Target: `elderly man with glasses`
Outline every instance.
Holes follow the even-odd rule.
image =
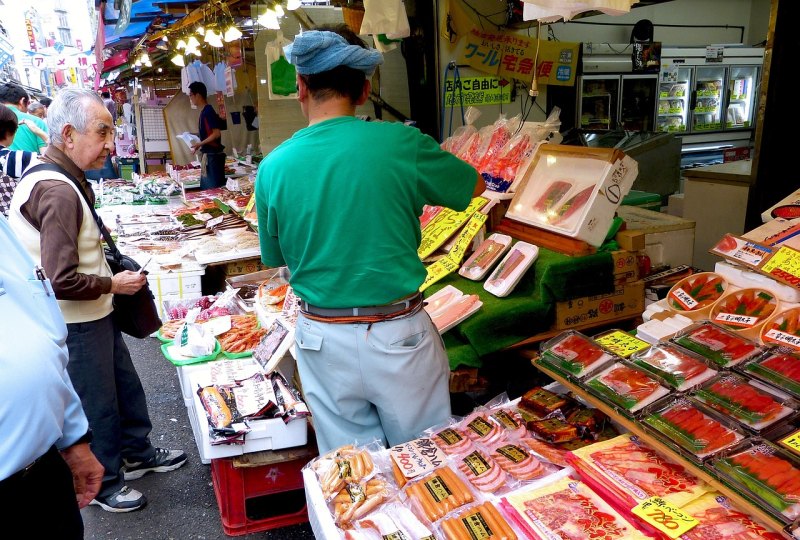
[[[45,140],[41,137],[42,133],[46,134],[48,130],[44,120],[27,112],[30,101],[29,94],[20,86],[13,83],[0,84],[0,102],[10,108],[17,116],[19,127],[12,143],[8,148],[12,150],[22,150],[32,152],[39,152],[42,147],[46,145]]]

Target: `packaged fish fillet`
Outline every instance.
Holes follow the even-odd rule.
[[[761,357],[745,364],[742,369],[746,373],[773,384],[797,397],[800,397],[800,354],[788,348],[777,348],[767,353]]]
[[[630,360],[636,365],[659,376],[672,387],[679,391],[684,391],[692,388],[706,381],[717,374],[716,370],[711,368],[711,362],[697,354],[670,343],[660,343],[643,352],[635,354]]]
[[[715,363],[718,367],[729,368],[762,354],[764,349],[755,343],[733,332],[724,329],[716,324],[706,322],[694,325],[673,337],[671,341],[699,354]]]
[[[797,415],[798,403],[786,394],[763,383],[747,379],[743,376],[730,373],[723,373],[712,379],[690,394],[710,407],[738,421],[745,427],[757,433],[767,429],[781,421]]]
[[[484,289],[496,296],[501,297],[507,296],[519,282],[524,274],[533,264],[537,258],[539,251],[538,247],[522,241],[518,241],[511,248],[484,284]]]
[[[477,295],[467,295],[451,285],[447,285],[426,299],[425,309],[441,335],[465,320],[478,311],[483,304]]]
[[[785,522],[792,521],[800,517],[800,462],[790,453],[765,440],[757,438],[747,447],[713,461],[712,466],[734,485],[738,491],[757,501],[760,506]]]
[[[617,362],[589,379],[585,384],[588,389],[612,405],[625,415],[630,416],[644,407],[669,394],[670,390],[662,385],[656,378],[644,371],[622,362]]]
[[[511,246],[512,240],[510,236],[494,233],[487,238],[464,263],[459,270],[459,275],[466,278],[474,281],[478,281],[484,278]]]
[[[615,358],[591,339],[575,331],[567,331],[542,344],[539,361],[575,378],[580,379],[590,374]]]

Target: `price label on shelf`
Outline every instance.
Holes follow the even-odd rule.
[[[595,341],[619,356],[624,358],[628,358],[637,352],[641,351],[650,347],[650,344],[626,332],[620,330],[616,330],[602,336],[598,337]]]
[[[447,208],[442,209],[428,225],[423,229],[421,242],[417,252],[420,259],[424,259],[429,256],[437,249],[443,245],[448,239],[469,220],[472,215],[483,207],[489,201],[482,197],[476,197],[472,201],[467,209],[462,212],[457,212],[451,209]]]
[[[453,260],[448,255],[431,264],[426,268],[427,272],[427,276],[419,290],[421,292],[447,275],[453,272],[459,268],[459,263]]]
[[[633,508],[632,512],[646,522],[664,533],[670,538],[677,538],[699,524],[698,520],[669,503],[660,497],[651,497]]]
[[[255,193],[253,193],[250,198],[245,208],[245,213],[249,213],[252,209],[255,203]]]
[[[785,438],[780,440],[780,444],[797,454],[800,454],[800,430],[793,433]]]
[[[789,283],[796,287],[800,284],[800,251],[784,246],[778,249],[772,257],[770,257],[761,269],[764,272],[774,276],[782,281]]]

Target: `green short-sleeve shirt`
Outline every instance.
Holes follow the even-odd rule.
[[[419,217],[425,204],[464,210],[469,204],[477,179],[476,169],[442,149],[434,139],[414,128],[398,123],[364,121],[348,116],[330,119],[300,130],[269,154],[260,164],[256,182],[256,196],[262,259],[269,266],[287,265],[291,273],[291,284],[298,296],[312,305],[329,308],[354,307],[384,304],[417,291],[427,272],[416,253],[421,237]]]
[[[38,152],[40,148],[46,146],[45,142],[31,131],[28,127],[23,125],[18,127],[12,143],[8,148],[12,150],[23,150],[33,152]],[[48,131],[46,124],[41,118],[20,111],[14,106],[8,106],[14,112],[17,117],[18,122],[22,120],[26,120],[33,123],[46,132]]]

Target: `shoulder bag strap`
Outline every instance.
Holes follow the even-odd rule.
[[[27,169],[24,176],[40,171],[49,171],[58,173],[66,177],[76,186],[77,190],[83,198],[91,212],[94,219],[97,224],[104,239],[115,260],[120,264],[122,260],[122,254],[116,246],[110,234],[106,228],[101,218],[96,212],[93,204],[88,197],[78,180],[71,174],[56,164],[42,162]]]

